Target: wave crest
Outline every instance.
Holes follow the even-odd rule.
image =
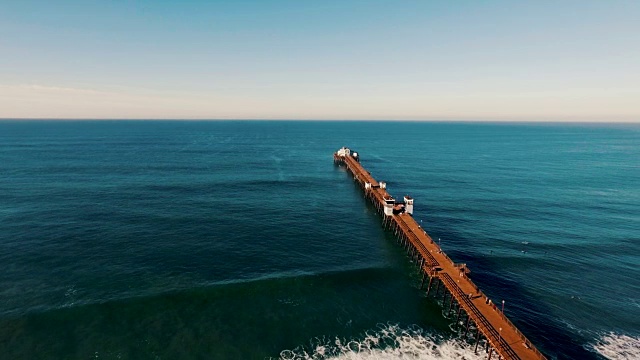
[[[291,350],[285,350],[280,353],[280,360],[326,360],[330,359],[341,360],[400,359],[457,359],[474,360],[487,358],[479,349],[477,356],[473,351],[473,346],[460,339],[445,339],[444,337],[427,333],[418,326],[403,328],[397,325],[378,325],[376,330],[366,332],[362,338],[348,340],[336,338],[332,339],[322,338],[312,340],[309,347],[301,347]]]
[[[615,360],[636,359],[640,359],[640,337],[635,337],[612,333],[610,333],[603,336],[600,340],[594,347],[597,352],[608,359]]]

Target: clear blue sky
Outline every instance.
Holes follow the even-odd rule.
[[[498,120],[640,121],[640,1],[426,1],[99,1],[58,1],[0,0],[0,118],[225,118]]]

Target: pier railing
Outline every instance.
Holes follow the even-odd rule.
[[[481,312],[477,308],[463,291],[459,287],[449,274],[443,273],[439,276],[447,286],[447,287],[457,299],[459,303],[464,304],[470,314],[472,314],[477,326],[482,328],[486,338],[488,339],[494,348],[500,349],[502,354],[510,356],[513,359],[521,359],[502,337],[501,333],[496,330]]]
[[[528,339],[506,316],[503,311],[500,311],[496,310],[507,324],[514,329],[516,333],[520,338],[523,342],[524,346],[534,351],[538,356],[543,357],[545,357],[543,355]]]
[[[408,237],[412,237],[412,242],[419,250],[419,251],[432,267],[439,266],[440,264],[430,252],[411,230],[404,220],[400,217],[396,217],[401,224],[400,225],[408,230],[406,233]]]

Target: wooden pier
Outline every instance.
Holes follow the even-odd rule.
[[[456,326],[462,326],[463,338],[475,328],[474,341],[474,351],[477,352],[481,337],[485,340],[484,347],[489,359],[496,353],[498,359],[546,359],[535,347],[507,318],[497,304],[493,303],[468,277],[469,271],[465,264],[455,264],[420,226],[408,212],[398,211],[396,207],[390,210],[393,199],[386,190],[386,184],[375,179],[360,164],[358,154],[344,147],[334,154],[334,162],[345,166],[363,190],[366,197],[383,217],[384,226],[394,232],[399,242],[409,253],[413,260],[423,272],[421,288],[426,287],[427,297],[431,292],[436,297],[442,296],[444,308],[448,314],[456,317]],[[411,201],[411,213],[413,206]]]

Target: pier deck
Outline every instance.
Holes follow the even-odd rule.
[[[435,284],[435,296],[438,296],[441,283],[447,292],[443,291],[443,306],[447,307],[450,315],[455,301],[457,305],[457,313],[456,324],[458,324],[463,310],[467,317],[462,326],[465,337],[472,323],[476,325],[475,350],[477,350],[481,335],[484,337],[489,360],[494,352],[502,359],[546,359],[533,345],[508,319],[496,304],[490,301],[471,280],[468,276],[468,270],[464,264],[455,264],[420,226],[411,215],[404,213],[390,215],[384,215],[384,224],[393,230],[401,243],[409,252],[424,274],[422,286],[428,276],[427,296]],[[385,198],[390,198],[389,194],[350,153],[345,156],[334,155],[334,161],[345,165],[365,192],[366,196],[381,214],[385,203]],[[451,296],[447,305],[447,293]]]

